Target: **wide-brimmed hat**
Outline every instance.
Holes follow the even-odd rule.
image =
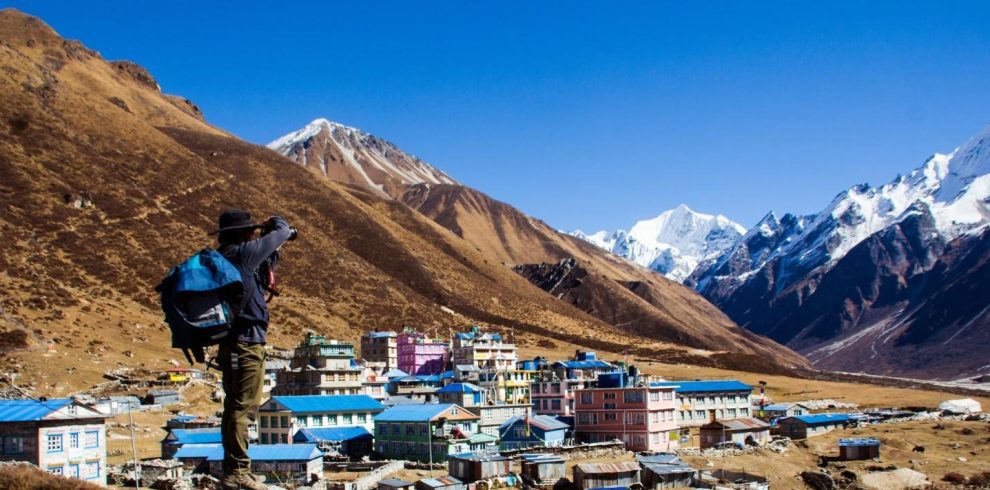
[[[218,221],[219,229],[210,232],[209,235],[214,235],[222,232],[239,229],[258,228],[262,226],[252,222],[250,213],[246,211],[234,209],[235,210],[228,210],[221,214]]]

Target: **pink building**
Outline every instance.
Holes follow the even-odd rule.
[[[423,332],[407,331],[398,335],[397,342],[398,369],[412,375],[438,374],[444,371],[444,367],[449,359],[449,347],[447,342],[441,339],[428,338]]]
[[[660,386],[642,383],[633,386],[584,389],[576,391],[575,427],[576,437],[583,442],[623,441],[628,451],[666,451],[678,448],[678,437],[674,386]]]

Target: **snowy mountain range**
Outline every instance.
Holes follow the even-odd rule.
[[[684,282],[699,265],[715,260],[726,250],[737,242],[746,232],[745,228],[721,215],[709,215],[696,212],[682,204],[675,208],[664,212],[654,218],[637,222],[629,230],[601,231],[588,235],[579,230],[569,233],[599,247],[640,265],[656,271],[675,281]]]
[[[959,307],[955,298],[937,292],[951,286],[963,291],[984,284],[975,271],[983,271],[985,243],[990,237],[990,125],[953,152],[933,155],[916,169],[880,187],[858,184],[838,194],[821,212],[805,216],[768,214],[715,261],[696,269],[684,283],[693,286],[743,327],[766,335],[807,355],[817,366],[829,369],[951,377],[981,373],[989,369],[982,361],[959,355],[967,344],[990,339],[990,291],[970,290],[966,308]]]
[[[321,118],[311,122],[301,129],[285,135],[269,143],[268,147],[304,166],[313,168],[326,176],[335,180],[367,188],[385,197],[400,198],[408,186],[418,184],[458,184],[455,180],[444,172],[414,156],[404,152],[394,144],[358,129]]]

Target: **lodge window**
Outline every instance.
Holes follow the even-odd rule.
[[[78,448],[79,446],[79,433],[70,433],[69,436],[69,447],[73,449]]]
[[[23,444],[24,446],[24,439],[20,436],[8,436],[3,438],[3,448],[4,454],[12,455],[21,454],[24,452]]]
[[[581,404],[587,405],[588,404],[592,404],[593,402],[593,393],[591,392],[582,392],[581,395]]]
[[[63,434],[49,434],[47,437],[47,452],[59,452],[63,450]],[[61,471],[56,474],[61,474]]]

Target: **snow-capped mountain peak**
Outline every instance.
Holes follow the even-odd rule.
[[[404,152],[391,143],[361,130],[319,117],[298,130],[285,135],[271,142],[267,146],[304,166],[314,166],[327,176],[335,180],[365,187],[379,194],[394,198],[401,196],[408,186],[416,184],[457,184],[455,180],[440,170],[412,155]]]
[[[665,211],[656,217],[635,223],[629,230],[601,231],[589,235],[577,230],[572,234],[612,253],[626,258],[640,265],[653,269],[676,281],[684,281],[702,261],[712,260],[733,244],[746,232],[745,228],[721,215],[712,215],[695,212],[686,205],[682,204],[675,208]]]

